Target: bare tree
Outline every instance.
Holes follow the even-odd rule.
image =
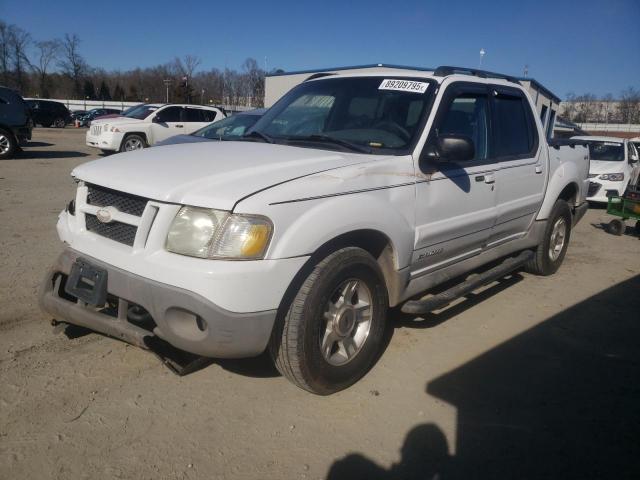
[[[10,36],[10,42],[13,71],[15,79],[15,84],[19,91],[23,92],[25,90],[27,79],[26,75],[30,62],[27,56],[27,50],[31,42],[31,37],[29,33],[18,27],[12,25]]]
[[[640,91],[639,91],[633,87],[629,87],[623,91],[622,90],[618,107],[619,114],[623,123],[640,123]]]
[[[11,26],[0,20],[0,79],[2,84],[9,85],[10,83],[9,79],[11,71],[10,59],[11,43],[10,36],[11,38]]]
[[[87,71],[88,67],[83,57],[80,55],[79,50],[80,39],[77,34],[66,34],[62,42],[62,51],[64,56],[59,62],[59,66],[66,75],[73,80],[74,95],[78,98],[82,96],[82,89],[81,80]]]
[[[39,41],[35,43],[37,54],[37,62],[34,62],[33,67],[37,73],[39,78],[40,97],[45,98],[51,97],[50,96],[48,81],[48,72],[50,64],[58,57],[61,48],[61,44],[59,40],[48,40],[46,41]]]

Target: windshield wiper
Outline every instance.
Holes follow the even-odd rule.
[[[372,149],[349,141],[334,137],[326,135],[318,134],[311,134],[313,135],[301,136],[295,136],[287,137],[287,141],[309,141],[331,143],[341,146],[360,153],[371,153]]]
[[[253,130],[248,133],[244,135],[240,138],[259,138],[266,142],[267,143],[274,144],[276,143],[274,139],[270,136],[261,132],[256,130]]]

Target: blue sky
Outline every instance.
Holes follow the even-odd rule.
[[[268,68],[292,70],[374,63],[387,63],[422,66],[453,65],[478,67],[480,47],[486,50],[482,68],[520,76],[525,64],[529,65],[529,74],[563,98],[568,92],[618,95],[627,86],[640,87],[640,0],[528,1],[420,1],[390,0],[306,2],[302,0],[232,2],[144,0],[66,1],[0,0],[0,19],[29,31],[35,39],[47,39],[75,32],[82,38],[81,52],[90,64],[108,69],[129,69],[138,66],[152,66],[186,54],[195,54],[202,59],[202,68],[239,68],[246,57],[255,57],[263,66],[266,56]]]

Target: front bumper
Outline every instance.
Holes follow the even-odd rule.
[[[81,326],[147,348],[149,338],[157,337],[177,348],[198,355],[221,358],[239,358],[257,356],[265,350],[276,318],[276,310],[247,313],[231,312],[192,292],[148,279],[117,268],[67,248],[59,257],[44,279],[39,298],[41,308],[59,321]],[[99,308],[88,306],[64,292],[64,284],[75,261],[80,256],[92,265],[107,271],[108,303],[118,308]],[[141,322],[130,319],[130,307],[142,307],[149,313],[151,321]]]
[[[99,135],[91,135],[91,129],[87,131],[86,138],[86,145],[94,148],[98,148],[102,150],[116,151],[119,150],[123,136],[123,133],[109,132],[103,132]]]
[[[601,203],[607,203],[609,196],[613,195],[616,196],[623,196],[628,181],[616,181],[618,182],[596,179],[590,181],[588,195],[586,200],[590,202]]]

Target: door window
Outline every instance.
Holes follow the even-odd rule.
[[[165,123],[172,122],[179,122],[181,114],[182,107],[171,106],[166,108],[162,110],[156,114],[160,117],[160,121]]]
[[[475,149],[475,155],[474,160],[484,160],[488,158],[488,99],[486,95],[482,94],[460,94],[452,99],[444,115],[438,131],[439,134],[450,134],[463,135],[469,137],[473,142]]]

